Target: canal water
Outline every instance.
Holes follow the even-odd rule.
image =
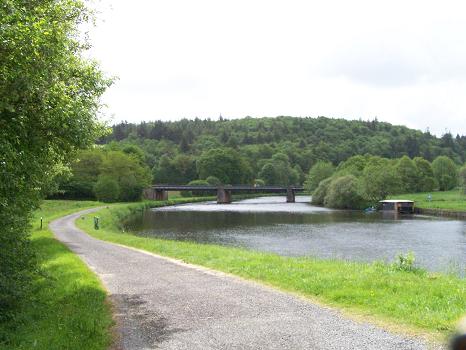
[[[414,251],[417,265],[435,271],[458,273],[464,275],[466,267],[466,221],[462,221],[416,215],[408,215],[395,218],[393,214],[377,212],[368,214],[360,211],[341,211],[312,206],[308,196],[296,196],[297,203],[285,203],[285,196],[276,196],[244,200],[226,205],[219,205],[214,202],[197,203],[160,208],[146,211],[142,215],[136,216],[128,223],[128,229],[138,235],[239,247],[274,253],[286,256],[311,256],[323,258],[333,258],[368,262],[378,260],[392,262],[397,254]]]

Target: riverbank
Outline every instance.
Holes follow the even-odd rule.
[[[408,199],[415,202],[415,211],[420,214],[427,215],[450,217],[463,220],[466,220],[466,195],[459,190],[424,193],[412,193],[390,196],[391,199],[396,198]],[[429,200],[429,194],[431,197]]]
[[[462,194],[460,190],[453,190],[451,191],[445,191],[418,193],[409,193],[389,196],[389,199],[399,198],[400,199],[406,199],[415,201],[416,208],[429,209],[450,210],[459,212],[464,211],[466,212],[466,195]],[[429,194],[431,195],[431,199],[428,198]]]
[[[56,240],[48,227],[49,222],[62,216],[84,209],[99,206],[103,203],[84,201],[75,201],[55,200],[43,202],[41,209],[36,212],[32,225],[31,243],[39,261],[40,270],[40,278],[35,281],[29,302],[24,307],[12,322],[0,325],[0,349],[37,349],[41,350],[62,349],[85,349],[100,350],[107,349],[111,341],[111,334],[110,329],[113,322],[110,308],[106,301],[106,292],[96,275],[73,253],[61,243]],[[40,229],[40,217],[43,217],[43,230]]]
[[[394,327],[405,332],[409,329],[416,334],[428,334],[435,337],[446,337],[453,329],[456,321],[466,310],[466,281],[454,276],[428,273],[417,269],[405,270],[399,266],[380,263],[367,264],[341,261],[304,258],[287,258],[272,254],[254,252],[249,250],[211,245],[140,237],[124,233],[121,221],[129,214],[144,210],[148,204],[137,203],[133,204],[118,204],[102,210],[97,213],[101,221],[101,230],[94,230],[92,214],[78,221],[77,225],[96,238],[129,246],[236,275],[304,296],[331,306],[342,308],[377,323],[382,323],[391,328]],[[176,199],[166,202],[155,202],[156,207],[184,202],[186,199]]]

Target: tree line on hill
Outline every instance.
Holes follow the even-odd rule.
[[[452,137],[449,133],[440,138],[401,126],[396,126],[375,120],[370,122],[322,118],[299,118],[282,117],[278,118],[243,119],[230,121],[190,120],[134,124],[123,123],[114,126],[112,134],[104,138],[92,149],[81,152],[71,167],[71,175],[59,178],[59,196],[66,198],[95,198],[106,201],[136,200],[140,198],[143,188],[151,184],[213,184],[300,185],[305,183],[309,190],[317,189],[321,177],[315,175],[317,169],[323,168],[327,171],[337,166],[336,175],[351,175],[359,179],[364,173],[383,176],[382,184],[396,182],[387,188],[370,190],[368,181],[364,182],[367,186],[361,191],[361,181],[351,180],[358,186],[361,199],[360,206],[393,193],[425,190],[444,189],[444,180],[430,176],[418,177],[416,172],[431,173],[431,161],[448,158],[457,167],[464,162],[465,147],[464,136]],[[334,148],[352,156],[340,160],[341,154],[334,158],[329,150],[331,142],[335,142]],[[268,133],[276,134],[275,142],[255,144],[265,138],[257,136]],[[352,147],[382,152],[366,152],[367,156],[351,155],[356,152]],[[385,140],[386,149],[370,147],[377,141]],[[420,181],[429,183],[416,188],[412,186],[406,187],[406,183],[418,183]],[[321,138],[318,144],[307,142],[316,138]],[[403,153],[399,148],[399,143],[407,147]],[[308,135],[302,132],[307,128]]]

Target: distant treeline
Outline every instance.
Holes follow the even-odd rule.
[[[332,163],[319,161],[311,168],[306,185],[307,189],[313,192],[312,203],[334,208],[349,209],[360,209],[372,205],[392,194],[423,192],[438,190],[444,191],[453,189],[459,185],[466,190],[466,166],[459,168],[449,157],[439,156],[432,163],[421,157],[416,157],[412,159],[407,156],[397,159],[390,159],[369,155],[359,156],[352,157],[341,163],[335,168]]]
[[[143,187],[151,183],[186,184],[195,181],[199,184],[207,182],[213,184],[252,184],[283,185],[302,184],[307,180],[310,169],[321,161],[336,166],[356,155],[369,155],[389,159],[398,159],[404,156],[412,158],[421,157],[429,162],[440,156],[447,156],[458,166],[464,163],[466,152],[466,137],[446,134],[439,138],[429,133],[377,121],[350,121],[342,119],[277,117],[279,118],[247,118],[235,120],[184,120],[173,122],[158,121],[138,124],[122,123],[113,126],[111,134],[99,140],[95,148],[81,153],[72,165],[72,176],[59,180],[62,196],[69,197],[104,198],[96,193],[102,193],[113,200],[126,200],[139,198]],[[111,170],[118,164],[119,170]]]
[[[273,118],[246,118],[234,120],[186,119],[178,121],[165,121],[144,122],[137,124],[123,122],[112,127],[113,132],[99,142],[102,143],[129,140],[138,144],[156,157],[165,154],[172,156],[179,153],[197,155],[208,148],[221,147],[230,147],[239,150],[253,162],[280,151],[287,154],[293,166],[297,164],[306,172],[318,160],[326,160],[336,165],[354,155],[370,154],[388,158],[400,158],[405,155],[411,158],[420,156],[430,161],[441,155],[448,156],[457,163],[464,163],[466,159],[466,136],[446,134],[439,138],[429,133],[375,120],[369,121],[322,118],[308,118],[281,117]]]

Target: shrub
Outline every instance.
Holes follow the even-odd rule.
[[[94,192],[96,197],[99,201],[108,202],[113,202],[117,201],[120,195],[120,187],[117,181],[110,177],[106,176],[100,176],[97,182],[94,187]]]
[[[331,181],[327,191],[324,201],[324,205],[332,208],[345,209],[359,209],[364,207],[365,201],[361,194],[358,180],[355,176],[351,175],[347,175],[341,177],[335,178]]]
[[[324,203],[325,196],[327,195],[328,188],[332,180],[332,178],[327,178],[319,183],[318,187],[316,189],[312,194],[311,203],[317,205],[323,205]]]
[[[432,163],[432,167],[435,179],[438,182],[439,190],[444,191],[453,189],[457,185],[458,175],[457,168],[455,164],[449,157],[443,156],[438,156]]]
[[[396,269],[395,270],[412,272],[416,271],[420,271],[420,269],[415,266],[415,255],[412,251],[408,251],[405,256],[403,253],[399,253],[396,258],[395,262],[392,264],[392,268]]]
[[[329,162],[319,161],[310,169],[305,185],[306,191],[313,191],[317,188],[321,181],[332,176],[335,170],[334,166]]]
[[[209,176],[206,180],[206,182],[210,185],[214,186],[218,186],[222,184],[220,180],[217,177],[213,176]]]

